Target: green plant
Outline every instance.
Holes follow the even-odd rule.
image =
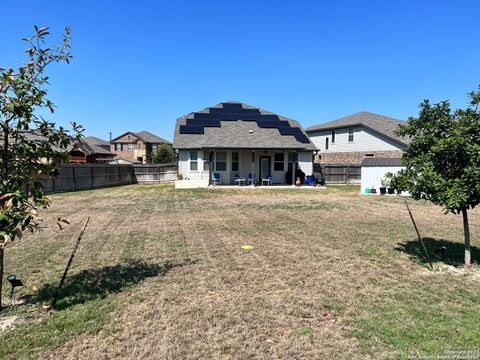
[[[172,162],[173,160],[173,153],[172,146],[169,144],[160,144],[157,148],[155,152],[153,154],[152,162],[156,164],[167,164]]]
[[[4,249],[7,243],[17,238],[21,238],[25,230],[34,231],[38,225],[37,208],[49,206],[49,202],[44,192],[40,178],[58,174],[59,164],[65,156],[67,147],[74,139],[70,132],[37,114],[40,109],[49,109],[53,114],[54,104],[48,99],[46,87],[49,78],[45,73],[47,66],[56,62],[69,62],[72,57],[70,53],[70,30],[66,27],[62,45],[55,47],[46,47],[45,38],[49,33],[47,27],[39,28],[35,26],[35,34],[30,38],[24,39],[28,45],[26,62],[16,70],[9,68],[0,70],[0,200],[0,310],[3,272]],[[79,136],[82,128],[72,122],[73,133]]]
[[[384,187],[390,187],[392,178],[394,177],[393,173],[389,172],[387,172],[383,177],[381,180],[381,185]]]
[[[467,267],[471,266],[470,234],[468,216],[468,210],[477,206],[480,202],[480,112],[478,108],[480,101],[480,87],[479,91],[469,93],[470,103],[466,109],[451,110],[449,102],[443,101],[433,105],[427,100],[420,104],[420,112],[418,117],[410,117],[406,124],[400,126],[397,132],[398,136],[406,136],[412,139],[408,146],[408,152],[402,157],[406,168],[402,170],[391,180],[397,191],[408,191],[414,199],[425,199],[444,208],[445,213],[463,214],[465,253],[464,263]]]

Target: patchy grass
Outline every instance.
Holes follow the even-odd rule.
[[[326,189],[208,189],[178,190],[162,185],[138,185],[54,195],[52,207],[41,214],[47,221],[44,230],[8,247],[6,253],[6,274],[15,273],[25,284],[15,295],[17,305],[6,308],[0,319],[17,317],[15,323],[0,334],[0,358],[92,358],[322,358],[339,359],[362,358],[406,358],[410,355],[442,355],[449,350],[480,349],[480,279],[478,265],[480,251],[477,242],[480,226],[478,209],[470,214],[475,270],[468,272],[462,269],[462,222],[460,217],[442,214],[441,209],[427,203],[410,201],[412,211],[432,253],[435,271],[429,271],[401,198],[360,196],[358,186],[337,186]],[[92,217],[75,259],[55,312],[47,313],[41,307],[51,301],[76,237],[87,215]],[[61,232],[54,225],[54,217],[66,218],[73,224]],[[448,249],[443,255],[437,251],[442,245]],[[243,250],[245,245],[253,246],[252,250]]]

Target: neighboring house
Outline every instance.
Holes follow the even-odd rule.
[[[221,180],[221,184],[234,184],[235,175],[248,179],[248,174],[255,174],[255,183],[260,184],[262,179],[271,174],[274,184],[284,184],[288,182],[286,172],[294,167],[301,170],[307,175],[311,175],[313,171],[313,157],[316,149],[297,121],[265,111],[243,103],[232,101],[228,101],[200,111],[191,113],[177,119],[174,137],[173,148],[177,152],[179,176],[187,180],[190,186],[207,186],[210,182],[212,173],[219,173]]]
[[[117,157],[109,162],[109,164],[142,164],[141,162],[137,160],[127,159]]]
[[[370,189],[375,188],[377,194],[381,194],[379,190],[382,185],[382,181],[387,173],[391,173],[395,175],[397,172],[405,168],[402,163],[400,158],[367,158],[362,161],[361,166],[361,193],[363,194],[367,193],[366,189]]]
[[[81,138],[78,142],[74,144],[72,149],[69,152],[69,163],[83,164],[86,163],[108,163],[114,158],[114,154],[110,150],[110,142],[91,136]]]
[[[307,128],[306,131],[313,143],[322,152],[316,159],[316,161],[326,165],[328,164],[360,166],[364,158],[373,158],[378,157],[387,158],[400,158],[407,148],[410,139],[398,137],[395,133],[397,126],[405,122],[390,117],[366,112],[360,112],[355,114],[322,124],[312,126]]]
[[[136,160],[144,164],[152,162],[152,154],[160,144],[171,144],[170,142],[147,131],[135,132],[131,132],[129,131],[115,138],[110,141],[111,151],[118,157],[128,160]]]

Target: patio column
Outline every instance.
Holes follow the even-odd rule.
[[[251,158],[252,165],[252,169],[251,174],[252,172],[252,177],[253,185],[255,185],[255,170],[254,172],[255,168],[255,152],[256,151],[252,150],[252,160]]]
[[[209,179],[208,183],[210,187],[212,184],[212,158],[213,158],[211,149],[209,149],[208,152],[208,161],[209,167],[208,165],[209,171]]]

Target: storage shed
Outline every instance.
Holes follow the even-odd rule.
[[[381,181],[388,172],[395,174],[402,169],[404,169],[400,158],[367,158],[362,161],[361,166],[361,193],[364,194],[366,193],[366,189],[370,189],[374,187],[377,191],[377,194],[379,194],[379,188],[382,187]]]

